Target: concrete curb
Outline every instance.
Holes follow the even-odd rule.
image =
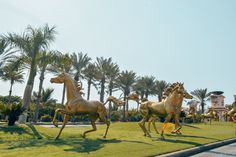
[[[208,150],[223,146],[229,144],[236,142],[236,138],[231,138],[233,139],[230,139],[222,141],[217,142],[204,145],[192,148],[179,151],[166,154],[160,155],[157,156],[160,157],[186,157],[200,153]]]

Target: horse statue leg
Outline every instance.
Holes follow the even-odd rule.
[[[57,116],[59,111],[60,113],[61,108],[60,110],[59,108],[55,110],[53,121],[54,126],[58,127],[58,123]]]
[[[91,120],[91,124],[93,128],[90,130],[85,131],[82,135],[83,138],[85,138],[87,133],[92,132],[97,130],[95,123],[98,118],[98,117],[97,113],[96,115],[92,115],[90,116]]]
[[[65,114],[62,126],[59,133],[55,139],[56,141],[58,139],[61,134],[61,133],[68,121],[70,117],[69,115]]]
[[[105,124],[106,122],[107,128],[106,126],[106,130],[103,136],[103,138],[106,138],[110,124],[110,121],[106,119],[105,115],[104,114],[100,114],[102,115],[99,115],[99,117]]]
[[[174,129],[171,133],[181,134],[180,130],[182,127],[182,126],[179,121],[180,114],[179,116],[179,114],[175,114],[175,118],[174,116],[175,120],[175,131]]]
[[[145,115],[142,120],[138,123],[141,128],[143,131],[144,132],[144,136],[151,137],[151,136],[147,130],[145,126],[145,122],[151,117],[149,115]]]
[[[151,117],[148,121],[148,129],[147,129],[150,134],[151,132],[151,124],[153,120],[153,117]]]
[[[171,117],[172,119],[172,114],[169,113],[166,118],[161,131],[161,139],[165,140],[163,139],[165,139],[163,133],[164,135],[164,131],[166,126],[169,121],[170,123]]]

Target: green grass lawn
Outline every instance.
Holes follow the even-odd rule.
[[[128,123],[116,122],[118,123],[112,123],[106,139],[103,139],[102,136],[105,130],[105,125],[98,126],[98,131],[91,133],[84,140],[81,136],[81,133],[85,130],[90,129],[90,127],[66,128],[63,131],[59,140],[55,141],[54,138],[57,134],[60,128],[47,128],[39,126],[29,125],[21,125],[12,127],[8,127],[4,124],[0,124],[0,157],[7,157],[14,156],[21,157],[29,156],[32,157],[49,157],[53,156],[58,157],[73,157],[77,156],[82,157],[102,157],[106,156],[128,157],[132,156],[134,157],[151,156],[174,151],[188,148],[225,139],[234,138],[236,137],[236,124],[229,122],[213,122],[211,125],[207,124],[200,124],[184,125],[182,131],[183,135],[175,135],[169,134],[165,135],[166,140],[160,140],[160,135],[154,133],[154,130],[151,134],[152,138],[144,137],[142,132],[137,123],[126,122]],[[160,129],[162,124],[157,122],[158,129]]]

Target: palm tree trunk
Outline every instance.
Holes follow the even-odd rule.
[[[61,104],[64,105],[65,93],[65,85],[64,83],[63,87],[62,100]]]
[[[125,109],[127,101],[126,100],[127,95],[124,94],[124,102],[125,102],[123,106],[123,119],[124,123],[126,120],[126,114]]]
[[[111,108],[112,110],[111,102],[109,102],[108,113],[108,118],[112,117],[111,116]],[[109,96],[113,96],[112,95],[113,84],[111,83],[109,87],[110,87],[109,90]]]
[[[158,95],[158,99],[160,103],[161,101],[161,95]]]
[[[201,103],[201,109],[202,111],[200,112],[204,113],[204,103]]]
[[[105,91],[104,93],[105,89],[105,78],[102,78],[101,83],[101,89],[100,96],[100,100],[103,104],[104,100],[104,95]]]
[[[45,68],[43,68],[41,72],[40,77],[39,89],[36,102],[36,106],[35,113],[34,122],[37,122],[38,121],[39,109],[41,97],[41,95],[43,84],[44,78]]]
[[[129,104],[127,99],[126,106],[126,115],[128,115],[129,108]]]
[[[34,57],[32,57],[31,68],[30,67],[30,72],[26,87],[24,91],[23,100],[23,107],[21,108],[26,109],[27,109],[30,103],[31,99],[32,91],[34,83],[34,81],[36,74],[36,56]]]
[[[90,98],[90,94],[91,86],[92,82],[90,78],[88,81],[87,97],[87,100],[91,99]]]
[[[11,101],[12,89],[14,82],[11,81],[11,83],[9,93],[9,98],[8,102],[10,105]]]

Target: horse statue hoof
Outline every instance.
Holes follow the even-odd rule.
[[[178,133],[174,130],[175,131],[171,131],[172,134],[176,134]]]
[[[106,136],[103,136],[104,139],[106,139]]]
[[[53,121],[53,125],[56,127],[58,127],[58,122],[57,121]]]
[[[163,136],[160,137],[161,140],[165,140],[165,137]]]
[[[81,137],[84,138],[86,137],[85,134],[82,134]]]

